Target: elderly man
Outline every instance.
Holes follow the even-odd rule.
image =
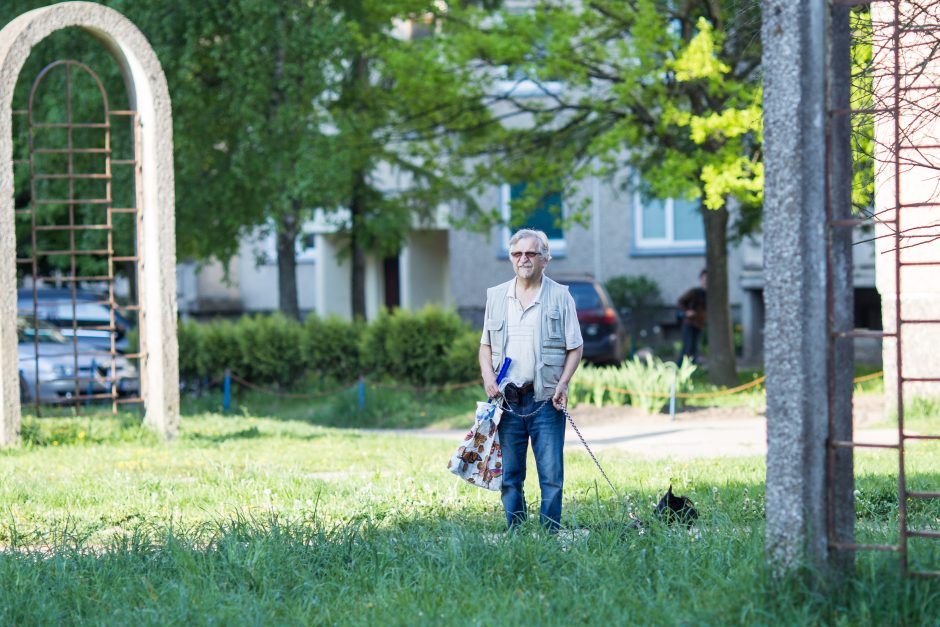
[[[492,398],[502,394],[509,408],[503,415],[499,428],[503,465],[502,501],[510,530],[524,521],[527,515],[523,490],[528,443],[531,438],[541,492],[540,523],[551,532],[559,528],[562,506],[564,433],[568,383],[580,363],[583,344],[574,301],[567,288],[544,275],[544,271],[551,258],[547,236],[541,231],[523,229],[514,234],[509,243],[509,254],[515,276],[512,280],[488,289],[484,325],[479,355],[483,381],[487,394]],[[511,360],[507,374],[501,385],[497,386],[496,375],[506,357]]]

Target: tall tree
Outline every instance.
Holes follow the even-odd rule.
[[[461,14],[454,22],[464,25],[463,37],[452,36],[453,58],[459,63],[476,65],[482,78],[502,87],[503,93],[489,91],[497,114],[479,126],[451,163],[455,172],[466,172],[467,157],[473,157],[472,179],[537,181],[532,189],[543,190],[569,186],[588,175],[607,175],[628,164],[643,176],[637,184],[653,196],[701,199],[705,224],[706,258],[709,277],[708,322],[710,376],[715,383],[730,385],[737,383],[728,292],[727,238],[755,227],[762,190],[760,82],[759,5],[755,0],[594,0],[580,4],[561,0],[540,0],[530,12],[501,12],[496,19],[482,11]],[[520,98],[493,77],[515,76],[541,86],[541,98]],[[522,123],[498,124],[493,122],[516,116]],[[530,199],[518,208],[524,212],[536,199]]]
[[[275,236],[280,309],[287,315],[300,317],[296,278],[296,247],[301,228],[316,207],[337,208],[341,198],[335,182],[343,179],[342,164],[329,159],[334,140],[327,131],[331,78],[340,70],[341,50],[347,34],[325,4],[258,0],[208,0],[196,3],[168,0],[140,3],[116,0],[112,3],[144,29],[164,65],[173,99],[174,117],[179,253],[198,259],[217,258],[225,262],[238,252],[242,237],[257,229]]]
[[[294,249],[303,224],[317,209],[326,213],[348,245],[345,252],[351,258],[352,312],[359,317],[366,316],[365,279],[367,253],[382,257],[397,254],[414,224],[430,218],[442,201],[463,195],[465,191],[428,167],[409,146],[416,124],[426,125],[440,106],[459,107],[474,95],[464,88],[463,71],[445,63],[436,37],[406,37],[396,27],[414,25],[433,35],[436,3],[425,0],[338,0],[315,2],[249,0],[188,3],[177,0],[158,0],[144,8],[128,1],[128,8],[145,26],[167,69],[176,113],[180,251],[202,259],[211,255],[225,260],[237,252],[240,238],[258,226],[275,231],[281,310],[299,317]],[[435,107],[417,111],[432,97],[437,100]]]
[[[455,65],[447,55],[441,13],[444,3],[425,0],[337,0],[331,3],[349,34],[343,49],[342,71],[333,90],[339,95],[330,107],[338,155],[346,165],[346,220],[339,223],[341,233],[346,236],[352,269],[352,309],[354,316],[366,316],[366,290],[365,281],[367,252],[382,257],[398,254],[410,230],[417,224],[433,221],[441,203],[461,198],[472,203],[472,198],[459,182],[433,165],[437,158],[427,147],[440,148],[422,134],[432,127],[455,142],[461,136],[462,124],[448,115],[455,110],[480,108],[480,94],[471,78],[472,68]]]

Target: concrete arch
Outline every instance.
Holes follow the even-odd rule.
[[[179,423],[178,353],[176,334],[175,218],[171,103],[165,75],[154,51],[140,30],[116,10],[90,2],[66,2],[23,13],[0,30],[0,446],[14,444],[19,437],[20,421],[16,325],[16,291],[12,103],[14,86],[33,47],[55,31],[69,27],[80,27],[96,37],[112,54],[119,66],[127,86],[131,107],[138,111],[140,145],[142,237],[139,266],[140,342],[146,358],[141,359],[141,389],[146,409],[145,423],[170,438],[177,435]]]

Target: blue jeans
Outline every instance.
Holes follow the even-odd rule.
[[[560,524],[564,475],[563,466],[563,453],[565,426],[564,414],[553,406],[550,400],[542,404],[534,402],[534,391],[524,395],[518,403],[509,403],[510,410],[503,413],[499,427],[499,435],[502,452],[503,472],[501,495],[508,526],[512,529],[526,520],[527,514],[523,486],[526,475],[526,466],[528,443],[531,439],[541,493],[540,525],[550,530],[557,530]],[[535,415],[520,418],[537,411]]]
[[[698,342],[701,330],[692,325],[687,323],[683,323],[681,331],[682,346],[681,353],[677,361],[680,364],[683,357],[688,356],[694,362],[698,356]]]

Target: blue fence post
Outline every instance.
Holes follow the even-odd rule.
[[[223,391],[223,413],[227,414],[230,410],[231,406],[231,374],[230,369],[226,368],[224,372]]]
[[[358,384],[358,410],[364,410],[365,406],[365,382],[364,377],[360,377]]]

